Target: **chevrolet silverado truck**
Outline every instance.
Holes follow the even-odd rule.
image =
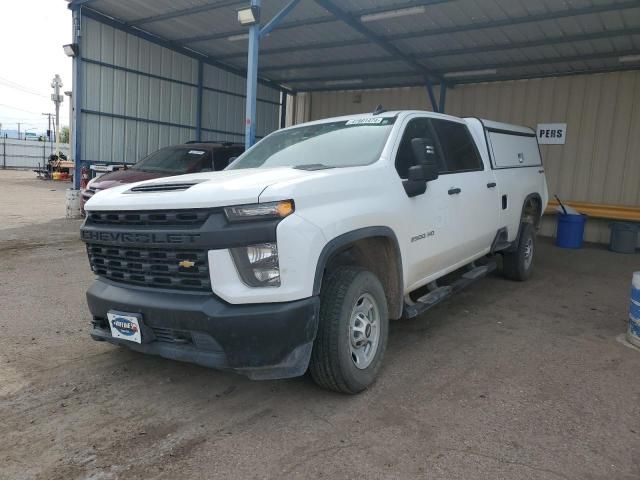
[[[528,128],[473,118],[460,118],[423,111],[376,112],[369,114],[326,119],[279,130],[261,140],[223,171],[178,176],[119,186],[98,193],[86,203],[87,217],[81,229],[92,270],[98,276],[87,292],[93,339],[123,345],[140,352],[240,373],[257,380],[302,376],[307,370],[320,386],[340,392],[357,393],[371,385],[381,366],[387,343],[389,320],[415,317],[495,269],[501,255],[504,276],[521,281],[531,276],[536,252],[536,229],[549,197],[535,132]]]

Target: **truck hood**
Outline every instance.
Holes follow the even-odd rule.
[[[91,183],[91,187],[100,190],[106,189],[125,184],[130,184],[136,182],[164,177],[166,177],[166,174],[129,169],[123,169],[107,173],[95,179]]]
[[[85,208],[90,211],[107,210],[150,210],[204,208],[209,208],[258,202],[261,192],[271,185],[312,176],[315,173],[288,167],[273,168],[228,170],[216,172],[199,173],[156,179],[118,186],[97,192],[87,203]],[[131,191],[138,187],[151,187],[162,190],[166,186],[176,185],[176,183],[187,184],[186,188],[181,190],[151,191]]]

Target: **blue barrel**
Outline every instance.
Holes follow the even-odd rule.
[[[582,247],[583,241],[585,224],[588,216],[581,214],[574,215],[568,214],[558,213],[557,220],[557,229],[556,246],[563,248],[567,248],[578,249]]]
[[[633,276],[629,314],[629,325],[627,333],[627,338],[629,342],[636,346],[640,347],[640,272],[635,272]]]

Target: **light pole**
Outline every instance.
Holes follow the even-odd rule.
[[[50,155],[53,154],[53,143],[51,133],[51,121],[53,114],[49,113],[43,113],[41,114],[48,117],[48,122],[47,137],[49,141],[50,147]]]
[[[50,96],[55,105],[55,128],[56,154],[59,158],[59,112],[61,103],[63,102],[64,96],[60,94],[60,90],[63,85],[60,77],[57,73],[51,82],[51,86],[54,90],[54,93]]]

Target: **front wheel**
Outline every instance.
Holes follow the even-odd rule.
[[[535,227],[530,223],[523,223],[521,227],[521,231],[515,251],[503,253],[503,272],[506,277],[513,280],[522,281],[527,280],[531,275],[533,271],[534,261],[536,250],[536,242]]]
[[[322,387],[342,393],[355,394],[365,389],[373,382],[382,362],[387,343],[388,333],[388,309],[383,287],[378,279],[373,273],[358,267],[340,267],[326,277],[322,287],[319,324],[310,364],[310,373],[315,382]]]

